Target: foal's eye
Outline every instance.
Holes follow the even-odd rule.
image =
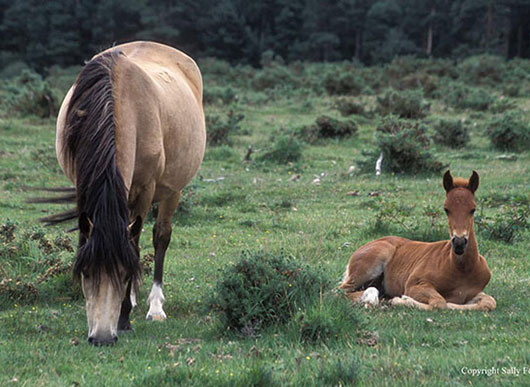
[[[449,210],[446,208],[444,208],[445,213],[448,215],[449,215]]]
[[[471,216],[472,215],[475,213],[475,209],[472,209],[470,212]]]

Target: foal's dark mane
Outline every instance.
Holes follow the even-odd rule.
[[[116,162],[115,126],[113,84],[113,69],[120,51],[113,51],[99,56],[87,63],[77,78],[75,87],[68,106],[66,118],[66,129],[64,133],[64,151],[69,164],[75,168],[77,213],[80,217],[86,215],[93,225],[89,238],[80,233],[79,246],[74,267],[74,276],[79,277],[81,273],[86,276],[93,277],[96,289],[102,272],[106,273],[117,287],[121,284],[119,269],[120,265],[124,268],[127,276],[133,280],[138,279],[140,271],[139,266],[138,251],[128,234],[129,214],[127,206],[127,191]]]

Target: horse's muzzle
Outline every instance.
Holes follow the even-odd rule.
[[[458,255],[462,255],[464,252],[467,246],[468,242],[468,238],[466,237],[460,237],[454,236],[451,240],[451,244],[453,248],[453,251]]]
[[[111,336],[110,338],[102,339],[101,339],[94,337],[89,337],[88,339],[88,343],[95,346],[99,346],[114,345],[117,341],[118,340],[117,336]]]

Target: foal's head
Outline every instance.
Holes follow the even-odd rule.
[[[448,170],[443,177],[443,183],[446,193],[446,199],[444,205],[445,211],[448,217],[449,229],[451,239],[451,243],[454,253],[459,256],[463,255],[466,250],[468,243],[468,239],[472,232],[473,228],[473,219],[476,206],[474,194],[479,185],[479,175],[474,171],[468,180],[461,178],[454,179]]]

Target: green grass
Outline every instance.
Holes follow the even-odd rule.
[[[43,253],[38,241],[29,241],[25,249],[1,258],[0,281],[21,280],[35,284],[37,295],[17,300],[0,293],[0,386],[16,381],[23,385],[136,385],[316,385],[357,384],[366,385],[483,385],[487,383],[518,385],[528,383],[530,375],[502,375],[502,367],[530,368],[529,298],[530,264],[530,231],[520,230],[513,245],[491,240],[478,233],[480,251],[487,258],[493,277],[485,291],[498,300],[495,312],[420,311],[383,306],[371,309],[354,307],[360,328],[338,339],[321,342],[304,341],[291,325],[268,328],[252,338],[222,333],[219,317],[204,308],[224,268],[238,260],[242,250],[282,251],[320,269],[338,285],[351,253],[365,242],[390,233],[423,240],[447,235],[440,175],[374,175],[348,174],[348,168],[356,163],[363,148],[374,145],[375,118],[363,120],[357,136],[304,147],[301,161],[284,165],[242,161],[250,144],[254,146],[253,160],[266,151],[272,131],[312,124],[322,113],[338,117],[331,98],[308,95],[286,96],[255,104],[234,103],[229,107],[246,116],[241,125],[247,134],[234,136],[232,148],[209,148],[198,175],[185,190],[183,210],[176,213],[173,237],[166,258],[164,278],[168,320],[162,323],[145,321],[147,295],[151,284],[151,276],[145,276],[138,307],[132,313],[133,332],[120,335],[114,347],[93,348],[86,343],[87,326],[82,295],[66,273],[37,283],[37,274],[44,272],[47,257],[64,266],[73,258],[73,253],[65,251]],[[35,229],[36,219],[59,209],[23,202],[33,195],[25,186],[66,186],[68,182],[54,162],[54,120],[12,117],[0,120],[0,224],[16,221],[17,249],[28,231]],[[518,153],[515,161],[499,160],[480,126],[490,117],[490,113],[454,112],[435,100],[427,120],[455,116],[471,121],[469,146],[461,150],[433,147],[434,155],[449,165],[453,174],[468,177],[474,168],[482,179],[477,194],[480,215],[492,216],[511,200],[530,199],[530,151]],[[402,220],[409,229],[385,217],[378,227],[375,219],[385,204],[407,209]],[[153,251],[151,238],[153,221],[149,216],[141,240],[142,256]],[[461,373],[462,368],[499,368],[501,375],[475,376]],[[46,229],[45,238],[51,241],[65,234],[66,226]],[[330,317],[334,310],[321,304],[321,312],[314,319]],[[207,111],[224,114],[228,107],[214,106]],[[431,220],[424,212],[433,207],[439,214]],[[519,107],[528,109],[527,99],[518,99]],[[258,97],[247,90],[248,101]],[[302,175],[296,182],[289,179],[296,174]],[[321,185],[311,183],[320,175]],[[359,191],[359,196],[347,195],[351,191]]]

